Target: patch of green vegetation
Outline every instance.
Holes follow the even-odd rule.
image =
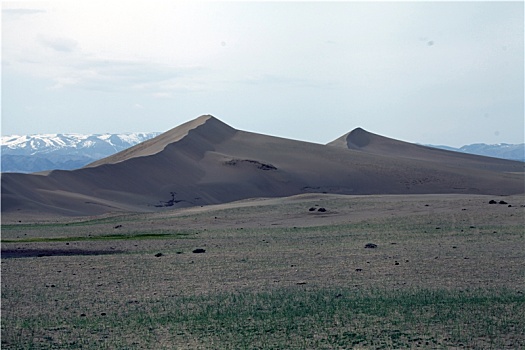
[[[127,214],[123,215],[119,215],[107,217],[90,219],[78,221],[41,222],[10,224],[2,224],[1,226],[2,230],[44,230],[56,228],[79,227],[100,225],[103,224],[110,224],[142,221],[145,214]]]
[[[87,241],[101,241],[124,240],[134,240],[157,239],[189,238],[194,233],[190,232],[160,233],[153,233],[150,232],[146,233],[120,234],[97,235],[69,237],[37,237],[17,239],[4,239],[0,241],[3,243],[20,243],[43,242],[64,242]]]
[[[136,301],[114,312],[95,313],[88,310],[78,310],[70,313],[67,320],[53,314],[2,319],[2,347],[22,349],[37,348],[50,348],[67,345],[69,349],[122,348],[162,348],[238,349],[243,348],[272,349],[301,349],[306,348],[327,349],[356,347],[370,349],[411,348],[445,348],[456,347],[497,349],[525,347],[525,338],[522,331],[525,327],[525,295],[509,290],[482,290],[460,291],[438,290],[369,290],[289,288],[258,292],[243,292],[183,297],[169,297]]]

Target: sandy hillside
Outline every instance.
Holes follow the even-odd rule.
[[[515,168],[509,167],[508,160],[451,151],[400,141],[372,133],[360,128],[356,128],[350,132],[327,144],[327,145],[350,149],[368,153],[394,157],[428,161],[439,163],[444,166],[456,166],[484,170],[491,170],[499,172],[512,171],[523,171],[525,168],[525,164],[518,165],[518,170],[512,170]]]
[[[136,146],[75,171],[56,171],[40,174],[2,174],[2,212],[5,218],[27,215],[96,215],[121,211],[144,212],[162,211],[171,208],[217,204],[257,197],[280,197],[306,193],[363,194],[420,194],[445,193],[507,195],[524,193],[524,163],[436,150],[382,137],[357,129],[328,145],[323,145],[268,136],[237,130],[211,116],[202,116]]]

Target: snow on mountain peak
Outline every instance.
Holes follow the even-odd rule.
[[[161,133],[155,132],[139,132],[137,133],[109,134],[80,134],[76,133],[64,134],[45,134],[23,135],[10,135],[1,137],[1,143],[2,151],[10,153],[8,150],[27,149],[32,149],[39,153],[46,153],[51,150],[57,149],[72,148],[76,149],[81,148],[90,148],[98,146],[96,145],[105,143],[122,148],[127,148],[156,136]]]

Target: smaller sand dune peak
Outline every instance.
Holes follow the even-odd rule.
[[[331,142],[327,145],[342,147],[352,149],[357,149],[368,146],[370,142],[372,135],[377,136],[359,127]]]
[[[466,168],[487,169],[504,172],[519,171],[523,171],[523,164],[519,162],[470,154],[451,151],[421,145],[398,140],[375,134],[360,128],[356,128],[350,132],[327,144],[327,146],[332,146],[395,158],[404,158],[437,163],[438,162],[445,166],[460,166]]]
[[[105,164],[115,164],[132,158],[150,156],[158,153],[164,150],[168,145],[180,142],[193,137],[197,139],[192,143],[204,142],[215,143],[220,142],[234,134],[236,130],[211,115],[203,115],[197,118],[180,125],[156,137],[123,151],[108,157],[89,164],[85,167],[94,167]]]
[[[393,151],[411,150],[415,147],[417,148],[421,147],[428,148],[428,147],[418,145],[393,139],[375,134],[358,127],[350,132],[327,144],[328,145],[366,151],[373,153],[377,153],[379,151],[388,151],[389,153]]]

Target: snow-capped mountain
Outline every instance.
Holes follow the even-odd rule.
[[[438,148],[459,152],[479,155],[512,160],[523,161],[525,162],[525,143],[519,144],[506,144],[508,143],[492,144],[477,143],[463,146],[459,148],[439,145],[440,146],[432,145],[427,146]]]
[[[87,135],[83,134],[46,134],[1,136],[1,150],[2,172],[35,172],[58,169],[67,170],[78,168],[99,159],[106,157],[154,137],[160,134],[158,131],[148,133],[96,134]]]

